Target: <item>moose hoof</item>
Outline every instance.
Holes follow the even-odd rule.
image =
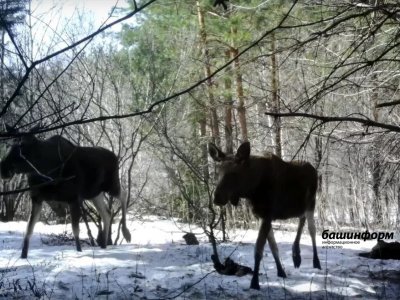
[[[282,278],[286,278],[287,276],[285,272],[286,271],[280,270],[278,270],[277,276]]]
[[[105,249],[107,246],[107,244],[104,239],[102,239],[98,241],[98,246],[99,244],[100,248]]]
[[[21,256],[22,259],[26,259],[27,257],[27,253],[22,253]]]
[[[317,259],[313,261],[313,267],[316,268],[317,268],[321,270],[321,267],[319,259]]]
[[[129,243],[131,242],[131,235],[128,229],[126,228],[121,230],[123,231],[123,235],[126,241]]]
[[[258,281],[256,282],[252,280],[251,283],[250,288],[253,289],[260,290],[260,286]]]
[[[293,255],[293,260],[294,266],[295,268],[299,268],[301,264],[301,256],[299,255]]]

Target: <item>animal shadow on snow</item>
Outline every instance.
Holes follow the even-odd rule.
[[[353,294],[356,293],[356,297],[364,299],[399,299],[400,283],[400,261],[396,260],[386,260],[365,258],[357,255],[363,251],[345,248],[339,249],[324,249],[320,247],[319,254],[323,261],[323,272],[327,274],[327,285],[333,287],[342,287],[351,289]],[[343,291],[343,296],[350,297],[345,293],[349,293]],[[368,246],[364,249],[368,252]],[[360,240],[361,245],[364,243]]]
[[[249,290],[251,276],[238,277],[221,275],[216,273],[211,274],[204,280],[210,282],[220,282],[217,289],[213,289],[216,285],[210,285],[206,292],[209,299],[218,298],[240,299],[244,295],[248,295],[250,299],[261,299],[265,297],[273,299],[283,298],[290,299],[347,299],[349,294],[346,289],[351,285],[352,295],[361,299],[392,299],[392,290],[400,289],[400,261],[384,261],[359,257],[360,250],[345,249],[323,249],[319,244],[318,251],[321,260],[322,270],[313,269],[312,261],[313,253],[311,245],[300,244],[302,259],[301,267],[295,270],[292,260],[292,243],[277,241],[283,265],[289,276],[284,280],[277,276],[277,270],[270,249],[266,247],[260,270],[260,291]],[[76,259],[94,257],[98,262],[114,260],[115,265],[106,265],[102,268],[112,268],[116,266],[120,269],[125,269],[124,274],[135,273],[136,269],[146,278],[140,280],[150,280],[146,271],[150,268],[155,268],[162,273],[172,268],[177,276],[186,275],[189,269],[196,278],[204,276],[194,266],[201,264],[205,272],[213,272],[213,265],[211,259],[212,250],[210,244],[202,243],[200,245],[188,246],[182,243],[177,243],[111,246],[107,249],[94,248],[90,251],[91,247],[86,246]],[[218,249],[221,262],[233,252],[231,258],[236,262],[253,268],[254,259],[253,254],[254,244],[225,243],[219,245]],[[38,248],[34,247],[32,251],[37,259],[50,259],[54,253],[51,247]],[[18,274],[29,266],[0,267],[0,274]],[[83,272],[90,272],[92,266],[88,265],[86,271],[84,266],[80,266],[77,274]],[[163,285],[163,280],[159,278],[159,283],[153,283]],[[235,295],[238,286],[240,293]]]
[[[386,261],[363,258],[357,255],[361,251],[346,248],[338,249],[324,249],[318,244],[318,252],[323,270],[314,270],[312,261],[313,255],[312,245],[300,244],[302,260],[301,267],[295,270],[292,260],[292,243],[282,242],[277,241],[281,259],[288,276],[285,280],[277,276],[277,272],[273,257],[269,249],[265,251],[260,270],[260,277],[261,293],[267,293],[271,299],[275,297],[283,297],[287,299],[346,299],[350,296],[366,299],[397,299],[400,288],[400,261],[390,260]],[[253,259],[251,251],[247,251],[248,255],[240,261],[236,261],[233,254],[233,258],[236,262],[252,267]],[[234,243],[231,248],[225,250],[229,254],[235,248]],[[249,285],[251,277],[247,275],[245,285]],[[277,282],[282,287],[275,287]],[[245,246],[252,247],[252,243]],[[223,260],[224,256],[219,258]]]
[[[261,291],[249,290],[251,276],[238,277],[221,275],[217,273],[212,274],[204,280],[210,282],[220,282],[217,289],[213,289],[213,285],[208,285],[207,299],[219,299],[223,298],[236,299],[243,299],[243,295],[248,295],[249,299],[265,299],[265,297],[272,299],[347,299],[348,295],[345,289],[351,281],[355,281],[356,297],[364,299],[375,299],[382,294],[381,287],[385,279],[380,280],[379,274],[368,273],[362,267],[370,263],[357,255],[358,251],[347,249],[339,249],[325,251],[319,246],[319,252],[323,270],[314,270],[312,263],[313,252],[312,246],[301,244],[302,264],[298,269],[293,268],[291,243],[278,243],[281,258],[289,277],[284,280],[277,276],[277,269],[270,250],[265,251],[260,274]],[[212,253],[211,245],[205,244],[190,246],[178,244],[161,244],[141,245],[135,246],[135,251],[129,246],[121,245],[105,250],[96,251],[95,258],[106,260],[110,259],[119,260],[124,263],[125,267],[136,270],[150,281],[146,269],[155,268],[160,272],[173,269],[176,273],[170,272],[171,279],[188,273],[189,269],[198,264],[208,265],[203,271],[213,272],[213,264],[210,258]],[[219,245],[219,254],[221,261],[233,251],[232,259],[236,262],[253,268],[253,243],[240,244],[239,248],[235,251],[238,243],[228,243]],[[143,269],[135,267],[137,262],[146,267]],[[92,257],[92,253],[85,251],[83,256]],[[194,271],[193,275],[200,277],[205,275]],[[163,285],[167,284],[162,281],[153,284]],[[370,286],[374,290],[366,290],[364,286]],[[356,282],[366,282],[358,287]],[[348,268],[350,261],[353,268]],[[239,285],[240,294],[236,292]],[[177,256],[182,258],[172,259]],[[353,260],[358,260],[356,264]]]

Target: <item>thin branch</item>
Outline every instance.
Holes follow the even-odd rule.
[[[385,129],[394,132],[400,132],[400,126],[393,125],[374,121],[366,117],[363,118],[347,116],[341,117],[334,117],[322,116],[306,113],[293,112],[287,113],[282,113],[266,112],[265,114],[270,116],[279,117],[302,117],[319,120],[324,123],[335,122],[354,122],[362,124],[363,126],[374,127]]]
[[[71,177],[55,179],[51,181],[47,182],[46,182],[32,186],[27,187],[25,188],[14,190],[2,192],[0,192],[0,196],[8,195],[13,194],[17,194],[36,189],[44,187],[51,185],[59,184],[60,183],[71,180],[72,179],[76,177],[74,176],[69,176]]]
[[[166,103],[173,99],[177,98],[180,96],[188,93],[204,83],[211,79],[232,64],[233,62],[263,41],[265,38],[267,36],[282,26],[282,25],[286,20],[295,6],[299,0],[295,0],[285,15],[277,26],[267,31],[254,41],[247,47],[240,52],[234,57],[228,61],[209,75],[198,81],[187,88],[167,97],[160,100],[156,101],[150,105],[147,109],[126,114],[111,115],[107,116],[102,116],[94,118],[77,120],[44,129],[40,129],[35,133],[40,133],[52,131],[74,125],[77,125],[102,121],[113,119],[121,119],[144,115],[151,113],[154,109],[162,104]],[[5,138],[18,137],[23,136],[29,133],[16,132],[18,133],[0,133],[0,138]],[[143,9],[143,5],[140,9]],[[0,117],[2,114],[0,112]],[[150,1],[152,2],[156,0]]]
[[[83,51],[89,44],[91,41],[90,39],[75,55],[63,70],[50,82],[40,94],[37,98],[30,106],[18,119],[15,124],[16,125],[20,123],[23,119],[44,96],[46,92],[48,92],[51,86],[57,82],[57,81],[68,69],[79,56]]]
[[[16,49],[18,57],[19,57],[25,68],[26,69],[28,69],[28,66],[21,51],[16,42],[14,38],[14,34],[11,31],[8,26],[5,26],[6,31],[12,43]],[[3,19],[2,20],[3,22]]]
[[[386,102],[380,103],[376,105],[376,108],[380,108],[385,107],[395,106],[400,104],[400,100],[395,100],[397,101]]]
[[[119,19],[111,23],[100,28],[91,34],[66,47],[35,61],[28,67],[27,67],[24,75],[18,84],[14,92],[4,105],[0,113],[0,117],[4,115],[11,104],[15,98],[19,95],[22,88],[29,77],[30,73],[34,70],[36,66],[53,58],[76,47],[81,44],[92,39],[96,36],[115,25],[132,17],[157,0],[149,0],[148,2],[139,7],[135,7],[134,11]]]

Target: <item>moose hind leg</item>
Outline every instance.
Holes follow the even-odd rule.
[[[126,222],[127,204],[128,196],[127,198],[127,194],[124,190],[120,190],[122,191],[116,196],[119,200],[121,203],[122,216],[121,219],[122,229],[122,233],[125,239],[128,243],[131,241],[131,235],[127,227]]]
[[[81,252],[82,250],[80,243],[79,237],[79,233],[80,229],[79,230],[80,210],[80,205],[77,203],[70,203],[69,205],[70,209],[71,221],[72,229],[76,245],[76,248],[78,252]]]
[[[129,242],[131,241],[131,235],[127,227],[126,222],[127,203],[128,199],[127,194],[121,187],[119,176],[119,173],[117,165],[116,167],[110,176],[111,176],[111,183],[112,181],[110,188],[107,192],[112,196],[118,198],[121,204],[122,215],[121,220],[122,229],[122,233],[126,241]]]
[[[268,233],[270,230],[271,226],[271,222],[263,219],[262,222],[257,239],[255,247],[254,260],[254,269],[253,276],[251,282],[250,288],[255,289],[260,289],[259,282],[259,271],[260,263],[262,259],[265,245]]]
[[[273,230],[272,227],[271,227],[268,233],[268,240],[269,246],[273,255],[277,268],[277,275],[280,277],[285,278],[287,277],[285,272],[280,261],[279,252],[274,236]]]
[[[99,195],[92,199],[91,199],[103,222],[103,231],[101,235],[101,241],[99,241],[101,248],[106,248],[107,245],[109,240],[109,232],[111,225],[111,214],[104,200],[104,195],[105,194],[101,193]]]
[[[306,215],[308,226],[309,232],[312,240],[313,252],[313,267],[316,268],[321,269],[321,267],[317,252],[316,241],[316,230],[314,216],[314,211],[308,211],[307,210]]]
[[[300,248],[299,244],[303,229],[305,224],[306,218],[305,216],[304,216],[299,219],[299,223],[297,232],[295,240],[292,247],[292,255],[293,259],[294,267],[297,268],[301,265],[301,259]]]
[[[29,242],[33,232],[35,224],[36,224],[40,216],[40,214],[42,207],[42,203],[41,201],[37,201],[32,199],[32,208],[30,217],[28,223],[26,233],[24,238],[22,251],[21,256],[21,258],[27,258],[29,246]]]

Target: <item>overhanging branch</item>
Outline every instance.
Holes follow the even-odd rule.
[[[386,102],[380,103],[376,105],[376,108],[388,107],[393,106],[400,105],[400,100],[398,100],[396,101]]]
[[[60,125],[55,126],[38,130],[34,133],[40,133],[52,131],[70,126],[114,119],[121,119],[144,115],[153,112],[155,108],[180,96],[188,93],[217,75],[224,70],[240,57],[256,46],[270,34],[280,28],[281,28],[284,23],[299,0],[295,0],[284,16],[277,25],[273,28],[264,32],[259,38],[253,41],[250,45],[245,48],[234,57],[218,68],[208,76],[207,76],[188,87],[178,92],[163,99],[154,102],[148,106],[148,108],[143,110],[125,114],[103,116],[87,119],[82,119],[64,123]],[[7,138],[18,137],[30,134],[30,133],[19,132],[13,133],[4,133],[0,132],[0,138]],[[157,0],[152,0],[147,3],[146,6],[152,2]],[[143,9],[143,5],[140,9]]]
[[[23,188],[15,190],[5,191],[0,191],[0,196],[23,193],[30,190],[37,189],[48,186],[52,185],[56,185],[73,179],[76,177],[74,176],[70,176],[66,178],[64,178],[52,179],[52,180],[39,184],[32,186],[30,186]]]
[[[111,23],[100,28],[91,34],[66,47],[48,55],[38,60],[32,62],[29,67],[25,64],[26,69],[25,73],[22,77],[13,93],[7,101],[3,107],[0,112],[0,117],[4,115],[7,111],[9,107],[16,97],[20,94],[21,90],[25,83],[28,79],[31,72],[39,65],[53,58],[78,46],[83,43],[92,39],[96,36],[115,25],[132,17],[157,0],[150,0],[139,7],[135,6],[135,10],[123,17],[118,19]],[[18,47],[16,51],[19,51]]]
[[[353,122],[362,124],[363,126],[380,128],[385,129],[392,132],[400,132],[400,126],[393,125],[374,121],[366,117],[362,118],[358,117],[347,116],[339,117],[321,116],[307,113],[294,112],[286,113],[282,113],[266,112],[265,114],[270,116],[277,117],[301,117],[308,118],[321,121],[322,123],[337,122]]]

